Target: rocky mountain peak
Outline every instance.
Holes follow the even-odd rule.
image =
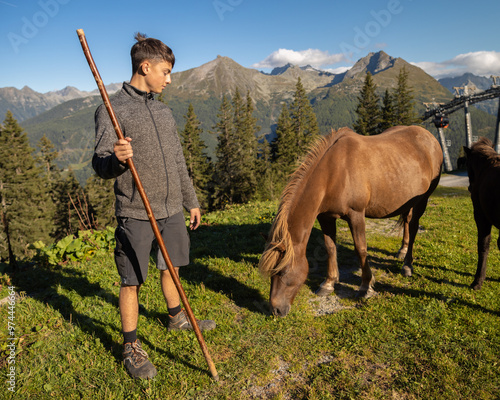
[[[285,65],[280,67],[276,67],[271,71],[270,75],[274,76],[278,75],[282,75],[284,73],[289,69],[294,68],[294,65],[290,63],[288,63]]]
[[[439,79],[439,82],[451,92],[454,93],[454,87],[462,87],[467,85],[472,86],[472,85],[476,86],[479,90],[485,90],[490,88],[493,82],[490,78],[483,77],[481,76],[477,76],[471,73],[464,73],[463,75],[455,77],[448,77]]]
[[[352,78],[359,77],[360,73],[364,77],[368,71],[373,75],[374,75],[387,69],[393,67],[396,61],[396,58],[393,58],[383,51],[380,51],[376,53],[370,53],[366,56],[357,61],[353,67],[346,72],[346,78]]]

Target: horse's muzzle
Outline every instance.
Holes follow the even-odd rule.
[[[283,317],[285,317],[289,312],[291,308],[291,306],[290,305],[287,305],[283,306],[275,307],[271,306],[271,311],[274,316]]]

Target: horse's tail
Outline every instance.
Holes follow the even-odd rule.
[[[400,229],[403,228],[405,221],[405,217],[402,215],[400,215],[396,224],[396,229]]]
[[[259,262],[259,271],[265,276],[274,275],[283,269],[288,265],[293,265],[294,259],[294,252],[286,218],[283,217],[283,210],[281,207],[278,212],[271,228],[269,237],[264,251]]]
[[[410,221],[412,217],[412,213],[413,209],[410,209],[407,215],[404,213],[400,215],[398,220],[396,224],[396,228],[401,229],[402,229],[404,225],[407,217],[408,219],[409,217],[408,221]]]

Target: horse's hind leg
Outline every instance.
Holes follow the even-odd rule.
[[[325,246],[328,256],[327,278],[321,284],[319,288],[315,293],[319,296],[329,296],[334,290],[334,284],[339,281],[339,276],[337,260],[336,237],[336,219],[322,214],[318,216],[318,218],[324,237]]]
[[[397,254],[397,258],[401,260],[403,260],[407,254],[409,242],[409,222],[411,221],[412,215],[412,209],[410,209],[409,212],[401,215],[400,221],[397,225],[402,224],[403,226],[403,234],[402,243],[400,248]]]
[[[478,235],[477,240],[477,249],[478,255],[477,268],[474,281],[471,285],[471,289],[478,290],[481,288],[486,276],[487,260],[490,246],[492,225],[485,217],[481,211],[477,211],[475,206],[474,211],[474,216],[476,223]],[[499,249],[500,247],[500,237],[499,239]]]
[[[367,253],[367,246],[365,232],[365,222],[364,213],[352,212],[347,220],[350,228],[354,243],[356,252],[359,258],[362,271],[362,283],[359,289],[359,296],[368,298],[376,294],[373,287],[375,280],[372,274],[368,260]]]
[[[419,225],[419,220],[425,211],[428,200],[427,196],[414,206],[412,210],[412,216],[410,221],[408,225],[409,237],[408,246],[408,250],[404,258],[404,261],[402,269],[402,274],[407,277],[411,277],[413,272],[413,247],[416,236],[418,231]]]

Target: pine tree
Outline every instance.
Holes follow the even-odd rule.
[[[288,176],[293,171],[296,166],[297,159],[297,155],[299,152],[297,141],[294,132],[288,106],[284,102],[278,120],[276,130],[276,137],[271,144],[271,148],[272,158],[278,170],[283,172],[284,176]]]
[[[29,144],[27,135],[8,110],[3,124],[0,128],[0,217],[1,225],[0,244],[0,258],[8,258],[13,266],[16,262],[16,258],[27,256],[28,252],[28,245],[40,240],[47,243],[50,239],[48,231],[52,216],[46,211],[51,198],[41,177],[42,169],[38,167],[33,156],[33,150]]]
[[[356,111],[358,118],[353,127],[356,132],[363,135],[373,135],[379,133],[379,125],[381,121],[379,103],[379,97],[376,93],[376,89],[377,87],[373,80],[371,73],[367,72],[365,79],[364,84],[358,97],[359,102]]]
[[[271,151],[271,145],[264,136],[259,142],[258,147],[258,157],[256,166],[257,176],[257,184],[256,197],[260,200],[267,200],[276,198],[279,194],[281,189],[278,185],[279,180],[277,174],[279,170],[275,166],[273,162],[273,157]]]
[[[214,170],[214,194],[211,200],[211,207],[222,208],[227,204],[232,203],[233,195],[233,175],[232,166],[233,162],[232,155],[233,123],[233,118],[231,104],[224,94],[222,100],[219,110],[217,114],[218,120],[214,128],[217,138],[216,155],[217,159]]]
[[[83,189],[75,177],[74,172],[70,169],[67,175],[58,186],[57,191],[57,207],[55,221],[56,229],[55,236],[57,240],[71,234],[76,235],[79,230],[96,229],[96,221],[93,219],[88,199]]]
[[[415,111],[415,104],[413,100],[414,98],[411,87],[409,86],[408,81],[409,73],[404,66],[400,71],[398,77],[398,83],[393,96],[394,102],[395,124],[398,125],[410,125],[418,123],[420,121]]]
[[[246,102],[241,99],[237,88],[233,103],[234,117],[233,154],[235,164],[233,169],[235,173],[235,177],[234,181],[235,188],[233,201],[237,203],[244,203],[249,201],[255,193],[257,181],[256,175],[257,147],[258,144],[256,134],[259,128],[257,126],[257,119],[253,116],[254,110],[253,101],[247,91]]]
[[[218,114],[219,119],[215,127],[218,143],[216,151],[217,159],[214,170],[214,188],[213,205],[217,208],[221,208],[228,204],[247,202],[252,198],[256,190],[257,180],[256,176],[257,148],[258,142],[256,136],[258,128],[253,114],[254,110],[252,99],[247,92],[246,103],[237,88],[231,103],[224,95]]]
[[[37,161],[44,170],[44,174],[49,181],[57,180],[60,174],[60,170],[57,166],[55,162],[58,156],[58,153],[55,149],[55,147],[51,141],[44,134],[38,143],[38,147],[40,151],[40,155]]]
[[[298,160],[308,151],[311,144],[317,139],[319,132],[316,116],[308,99],[305,90],[299,77],[296,85],[296,89],[292,103],[289,108],[289,111],[292,123],[292,129],[294,133],[297,153],[296,155]]]
[[[55,161],[58,157],[58,153],[53,144],[44,134],[38,144],[39,153],[36,159],[37,164],[38,164],[43,172],[41,174],[42,181],[50,200],[47,204],[45,211],[47,215],[52,215],[51,219],[52,223],[47,225],[46,230],[53,238],[57,229],[55,223],[55,217],[57,206],[57,198],[58,188],[62,181],[61,172],[60,168],[56,165]]]
[[[276,137],[271,144],[271,152],[275,167],[276,187],[282,188],[289,176],[296,168],[300,159],[308,152],[311,145],[319,135],[319,129],[317,123],[316,116],[307,97],[305,90],[299,77],[297,82],[293,100],[289,107],[284,103],[276,126]]]
[[[180,135],[185,159],[188,172],[192,184],[195,189],[197,196],[202,208],[208,208],[209,184],[212,167],[211,162],[205,151],[207,147],[201,138],[202,131],[201,124],[196,115],[192,104],[190,102],[187,113],[184,117],[186,122],[183,130]]]
[[[390,90],[386,90],[383,98],[381,111],[380,132],[382,132],[396,125],[394,110],[393,102],[393,98],[389,91]]]
[[[92,174],[87,180],[85,186],[85,193],[88,199],[89,218],[93,223],[94,226],[99,229],[103,229],[107,226],[115,226],[115,198],[113,186],[114,186],[114,179],[103,179],[94,174]]]

